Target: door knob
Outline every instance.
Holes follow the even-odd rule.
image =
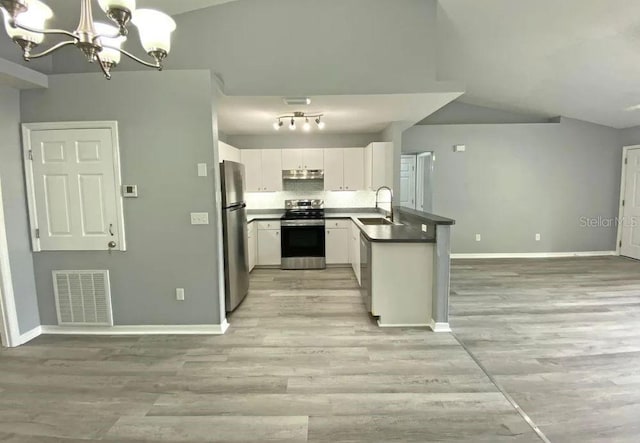
[[[115,248],[117,245],[115,241],[110,241],[108,244],[108,248],[111,249]]]

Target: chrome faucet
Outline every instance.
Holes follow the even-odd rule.
[[[376,191],[376,205],[375,207],[377,211],[379,203],[378,197],[379,199],[379,194],[381,190],[385,189],[389,191],[390,197],[391,199],[389,203],[390,205],[390,214],[389,218],[392,223],[394,222],[393,207],[393,191],[390,187],[386,186],[380,186]]]

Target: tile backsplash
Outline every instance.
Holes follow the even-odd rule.
[[[324,199],[326,208],[369,208],[375,206],[375,192],[371,191],[323,191],[323,180],[287,180],[284,183],[282,192],[270,192],[246,193],[246,201],[248,209],[279,209],[284,208],[284,201],[288,199]]]

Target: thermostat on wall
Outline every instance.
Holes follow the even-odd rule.
[[[123,185],[122,187],[123,197],[128,198],[137,198],[138,194],[137,185]]]

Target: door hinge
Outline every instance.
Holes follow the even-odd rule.
[[[41,229],[37,228],[35,230],[35,238],[38,239],[40,238],[40,230]]]
[[[29,160],[33,161],[33,152],[31,148],[28,153],[28,156]]]
[[[622,203],[623,208],[625,205],[625,201],[623,198]]]
[[[625,165],[628,164],[628,158],[625,158]]]
[[[619,247],[622,247],[622,241],[619,241]]]

